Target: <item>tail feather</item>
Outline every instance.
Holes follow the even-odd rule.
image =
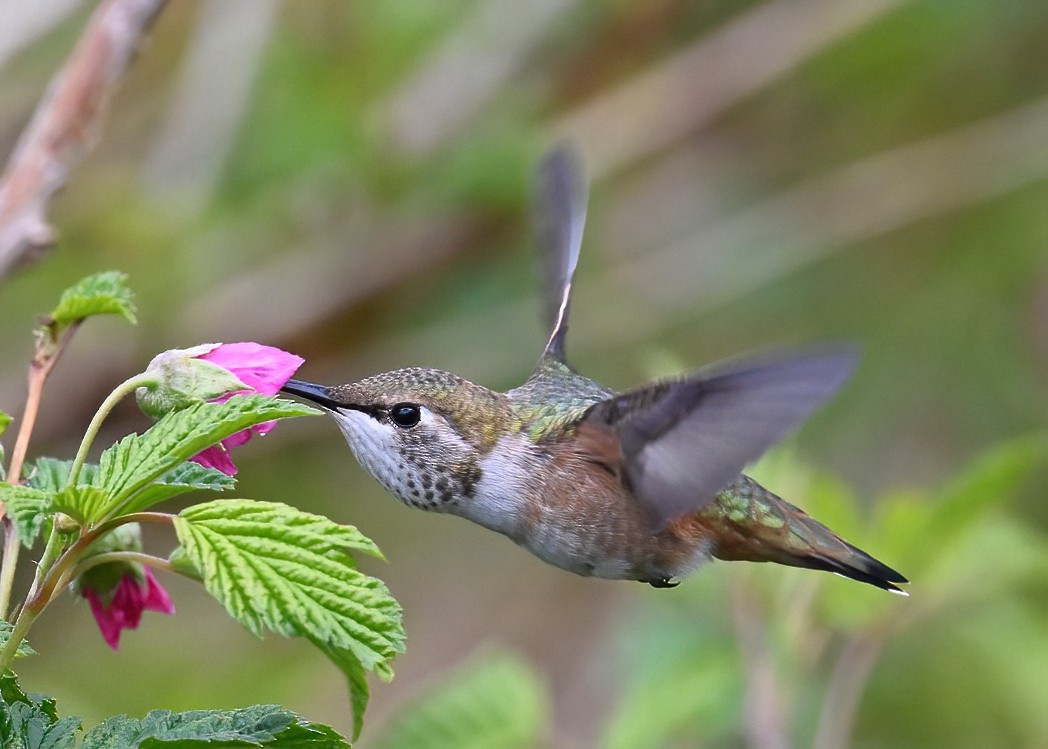
[[[714,557],[728,561],[773,562],[790,566],[827,571],[892,592],[907,595],[898,585],[909,582],[903,575],[844,540],[801,510],[768,491],[745,475],[700,512],[699,518],[713,539],[711,551]]]
[[[836,559],[815,553],[804,556],[796,556],[790,559],[772,560],[792,566],[826,571],[880,588],[887,591],[904,595],[909,595],[906,591],[899,587],[896,583],[904,584],[910,582],[904,576],[861,550],[848,544],[851,553],[848,559]]]

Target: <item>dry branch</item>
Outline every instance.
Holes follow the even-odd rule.
[[[14,149],[0,182],[0,281],[18,265],[36,259],[54,242],[55,233],[46,218],[52,196],[68,182],[70,171],[81,159],[100,129],[107,105],[130,64],[145,33],[166,4],[166,0],[104,0],[98,7],[64,67],[55,77]]]

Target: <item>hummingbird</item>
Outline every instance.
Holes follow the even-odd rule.
[[[564,145],[546,155],[539,169],[537,217],[546,317],[551,332],[537,365],[523,385],[500,393],[438,368],[403,368],[334,387],[291,379],[282,390],[316,404],[333,417],[360,465],[396,499],[411,507],[463,517],[512,540],[546,562],[582,576],[639,581],[666,589],[709,560],[765,562],[827,571],[900,594],[907,579],[742,473],[744,467],[794,430],[845,383],[857,363],[853,351],[822,347],[759,355],[714,364],[695,373],[616,392],[575,371],[566,361],[565,347],[572,282],[581,247],[589,191],[576,155]]]

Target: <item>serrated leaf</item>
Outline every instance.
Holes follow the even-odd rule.
[[[80,729],[80,719],[75,717],[58,718],[54,700],[41,695],[26,695],[19,686],[13,674],[9,672],[0,677],[0,745],[6,749],[72,749]]]
[[[81,484],[62,489],[54,498],[54,509],[67,514],[74,518],[83,525],[87,525],[104,515],[105,511],[112,503],[111,495],[97,487]]]
[[[261,705],[234,710],[200,710],[175,713],[164,710],[153,710],[140,720],[118,715],[91,729],[85,736],[82,749],[204,749],[208,747],[257,747],[261,749],[349,749],[346,741],[328,726],[310,723],[291,711],[274,705]]]
[[[43,457],[38,459],[33,463],[26,482],[30,486],[47,492],[58,493],[67,485],[73,461],[47,457]],[[94,485],[98,468],[96,464],[86,463],[81,468],[78,481],[79,484]]]
[[[0,619],[0,651],[7,643],[14,626],[6,621]],[[37,654],[35,650],[24,640],[19,645],[16,651],[16,657],[23,657]]]
[[[135,497],[135,506],[152,506],[172,497],[196,490],[227,491],[235,486],[236,479],[210,467],[187,461],[177,466],[141,490]]]
[[[202,575],[208,591],[244,626],[257,635],[267,629],[289,637],[305,637],[319,647],[348,677],[355,710],[361,715],[368,696],[357,689],[361,681],[354,659],[365,668],[385,670],[393,657],[404,649],[400,607],[381,581],[358,572],[349,551],[379,554],[374,544],[352,527],[281,504],[246,500],[218,500],[186,508],[175,520],[175,528],[186,557]]]
[[[283,399],[256,394],[235,395],[223,403],[204,402],[166,415],[144,433],[129,435],[105,451],[101,458],[97,483],[110,497],[110,502],[96,513],[87,517],[88,522],[95,523],[118,512],[125,513],[145,510],[158,500],[143,490],[151,483],[206,448],[237,432],[267,421],[319,413],[316,409]]]
[[[58,305],[50,316],[59,327],[64,327],[87,317],[105,314],[117,314],[132,324],[136,323],[136,312],[132,293],[126,284],[127,275],[116,271],[109,271],[91,275],[82,279],[63,292]]]
[[[464,669],[401,712],[373,744],[373,749],[487,749],[492,746],[504,749],[533,749],[541,744],[545,729],[548,698],[544,687],[530,668],[518,659],[503,655],[488,658]]]
[[[55,494],[25,485],[14,485],[0,481],[0,499],[12,520],[20,542],[27,548],[32,546],[38,536],[49,513],[55,511]]]

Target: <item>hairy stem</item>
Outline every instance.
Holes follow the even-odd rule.
[[[154,376],[146,373],[140,373],[130,378],[119,385],[108,395],[94,415],[87,429],[73,462],[67,483],[67,487],[75,485],[86,459],[91,446],[104,420],[119,401],[140,387],[153,384],[157,381]]]
[[[174,520],[174,516],[168,513],[144,511],[129,514],[118,517],[102,523],[90,531],[90,537],[92,541],[103,536],[119,526],[130,523],[148,522],[149,523],[172,524]]]
[[[75,567],[70,575],[71,579],[75,579],[94,567],[103,564],[114,562],[135,562],[148,566],[169,571],[174,571],[170,562],[166,559],[141,552],[125,550],[101,553],[84,560]]]
[[[19,483],[30,437],[35,424],[44,383],[51,367],[38,366],[35,360],[30,369],[28,387],[28,393],[24,412],[14,447],[12,451],[7,480],[11,483]]]
[[[51,328],[39,338],[30,367],[28,382],[28,391],[25,408],[12,454],[7,479],[12,484],[19,483],[30,439],[37,416],[45,382],[83,320],[77,320],[68,326],[56,339]],[[0,571],[0,618],[7,619],[11,595],[20,548],[14,525],[0,502],[0,516],[4,524],[4,546]]]
[[[9,666],[17,651],[18,646],[24,639],[33,622],[46,608],[54,598],[56,591],[62,591],[73,578],[73,571],[83,554],[98,537],[97,533],[86,532],[75,542],[61,552],[61,533],[53,527],[41,559],[33,585],[19,613],[9,640],[0,655],[0,673]]]
[[[4,534],[2,561],[0,561],[0,619],[7,620],[10,601],[20,548],[20,544],[14,524],[9,517],[3,518]]]

